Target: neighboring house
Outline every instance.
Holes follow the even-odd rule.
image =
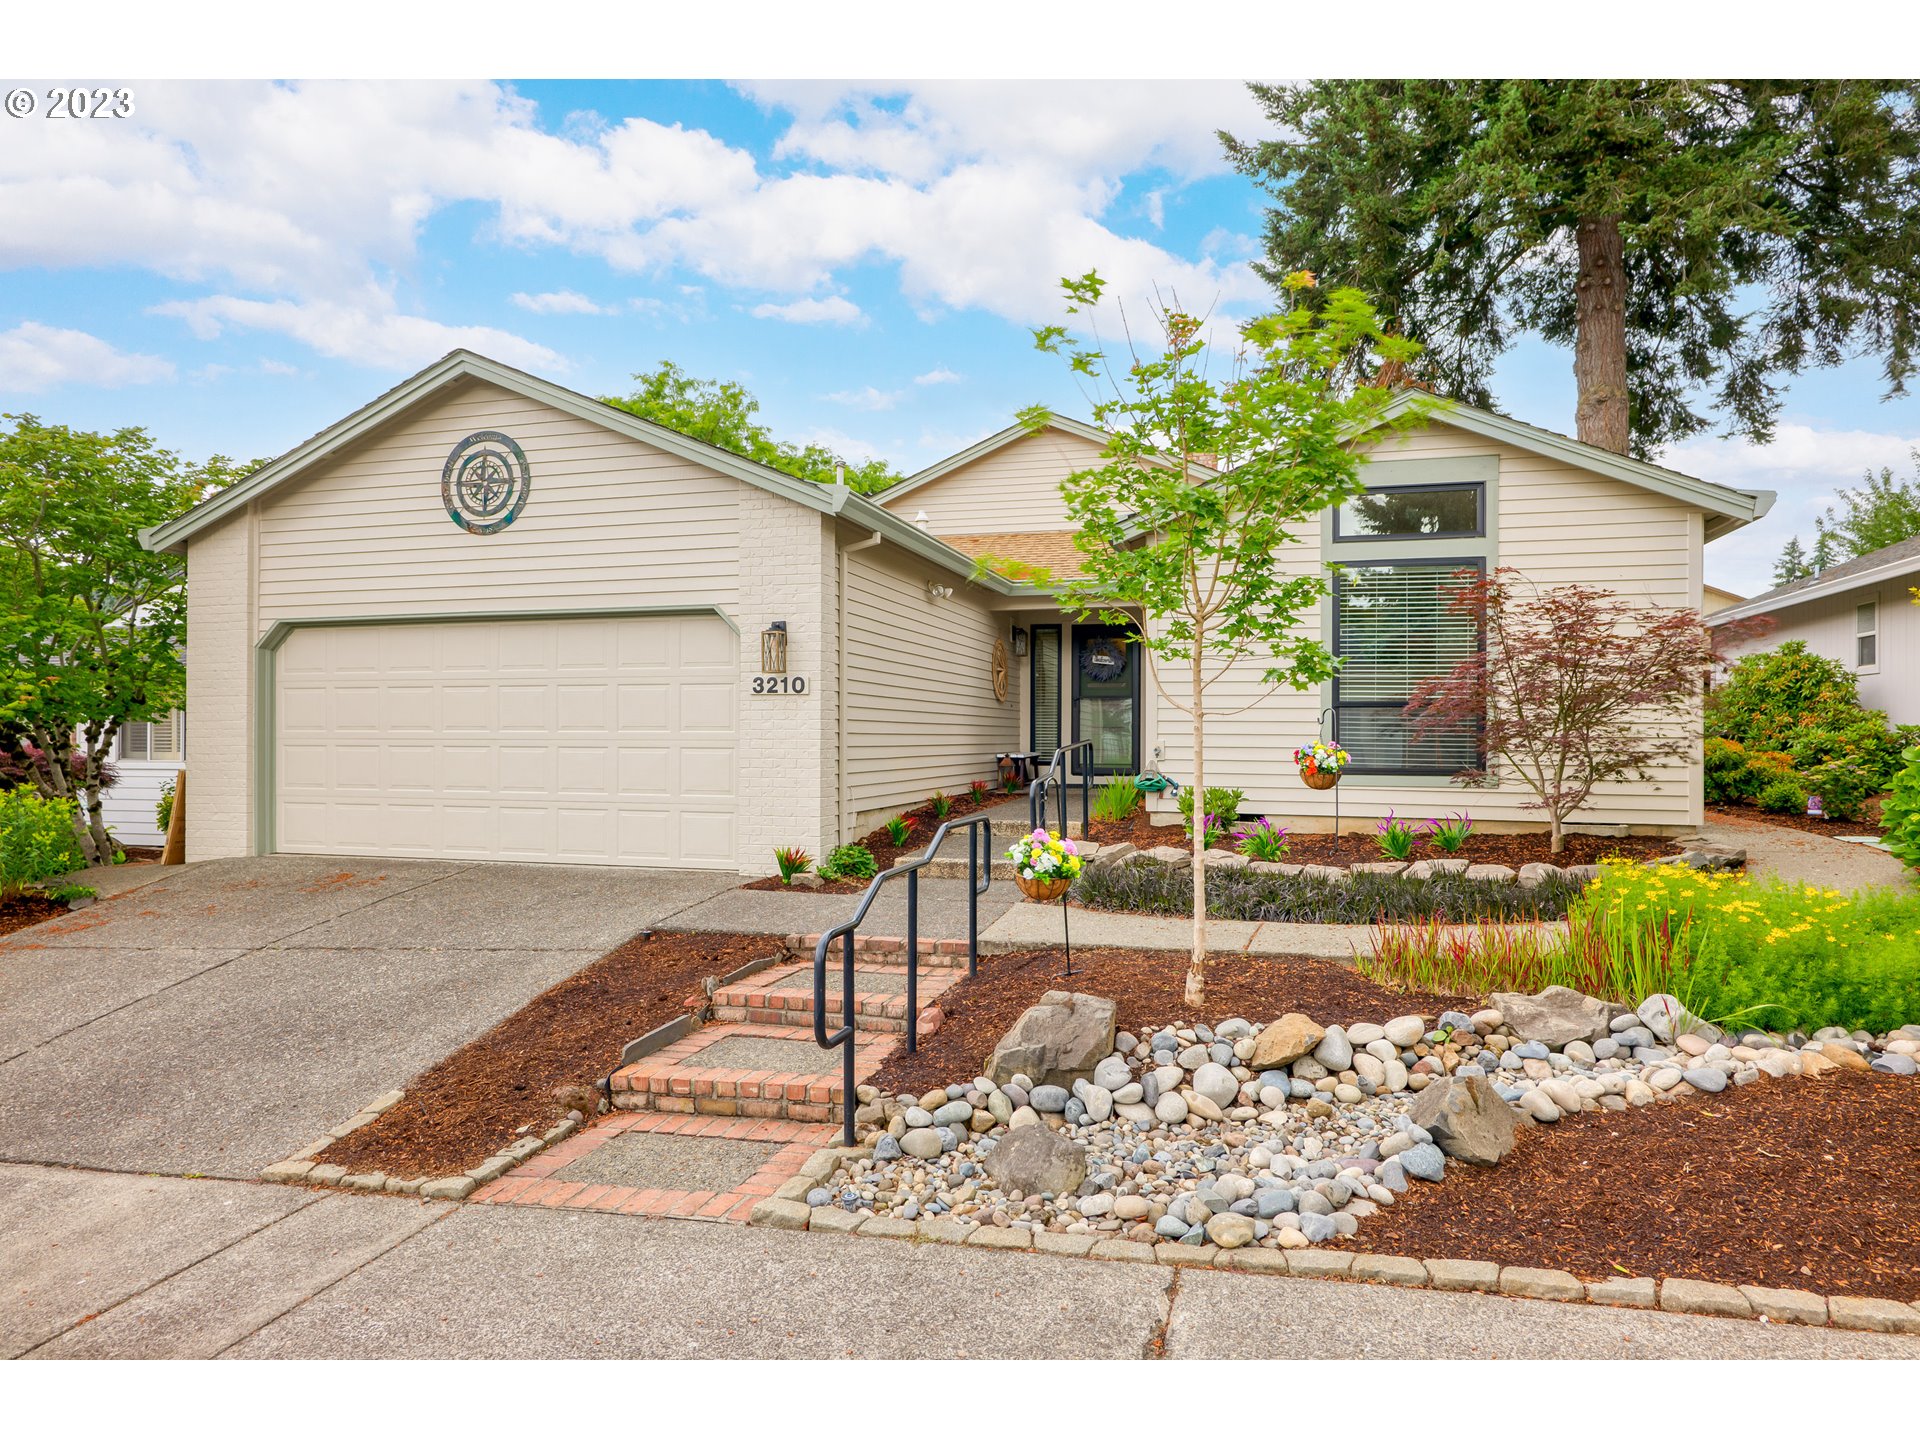
[[[1730,591],[1711,585],[1703,585],[1701,610],[1702,614],[1713,614],[1733,606],[1745,603],[1744,598]]]
[[[1920,723],[1920,608],[1913,603],[1920,580],[1920,536],[1887,546],[1713,613],[1714,624],[1765,616],[1776,626],[1761,638],[1727,645],[1732,656],[1771,649],[1788,640],[1802,640],[1813,653],[1841,662],[1858,676],[1861,703],[1885,711],[1894,724]]]
[[[156,808],[164,783],[173,780],[184,764],[185,711],[175,710],[164,720],[124,723],[115,741],[113,764],[120,778],[103,799],[104,819],[115,838],[125,845],[158,846],[166,839],[156,822]]]
[[[995,755],[1094,739],[1099,773],[1131,772],[1153,759],[1179,779],[1190,761],[1183,717],[1159,699],[1113,627],[1078,624],[1037,586],[976,568],[981,554],[1065,567],[1075,556],[1058,479],[1099,456],[1100,432],[1058,416],[1039,432],[1010,428],[872,498],[798,480],[469,352],[455,352],[145,540],[188,557],[189,857],[281,852],[700,867],[766,874],[775,845],[800,845],[817,855],[930,794],[992,775]],[[1332,797],[1301,786],[1290,757],[1329,706],[1357,765],[1341,792],[1344,819],[1368,828],[1388,808],[1419,816],[1465,807],[1490,826],[1537,824],[1514,787],[1463,793],[1446,778],[1471,755],[1413,741],[1397,711],[1414,682],[1448,668],[1477,639],[1444,613],[1440,583],[1459,566],[1516,565],[1543,582],[1592,581],[1668,606],[1701,604],[1703,542],[1764,514],[1770,495],[1721,488],[1461,406],[1437,423],[1373,446],[1366,479],[1403,502],[1329,515],[1295,564],[1346,563],[1321,627],[1349,664],[1323,694],[1276,694],[1212,731],[1210,778],[1248,791],[1247,809],[1310,828],[1331,823]],[[1671,832],[1699,822],[1699,765],[1663,770],[1651,786],[1611,786],[1581,819]],[[1414,515],[1420,534],[1379,533],[1379,514]]]

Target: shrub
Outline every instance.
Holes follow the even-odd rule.
[[[1704,742],[1705,801],[1710,804],[1731,804],[1752,800],[1758,782],[1758,775],[1749,762],[1749,753],[1741,742],[1711,735]]]
[[[28,884],[77,869],[85,863],[84,853],[73,830],[74,805],[70,800],[45,798],[30,788],[22,787],[0,792],[0,899],[12,898]]]
[[[1446,820],[1427,820],[1427,833],[1425,838],[1443,853],[1454,854],[1463,848],[1472,831],[1473,823],[1470,816],[1464,812],[1457,812]]]
[[[886,820],[882,827],[888,838],[894,846],[905,846],[916,823],[913,817],[908,815],[899,815]]]
[[[1558,919],[1581,890],[1580,883],[1562,877],[1528,890],[1510,882],[1471,880],[1456,873],[1423,880],[1362,872],[1340,882],[1314,876],[1288,876],[1242,869],[1210,869],[1207,878],[1208,913],[1212,918],[1256,921],[1365,924],[1431,918],[1457,923],[1496,919]],[[1191,870],[1136,858],[1118,864],[1096,865],[1086,870],[1075,891],[1081,904],[1092,909],[1173,915],[1190,914],[1194,902]]]
[[[1125,821],[1135,812],[1142,798],[1136,777],[1123,775],[1108,776],[1093,797],[1092,814],[1095,819],[1115,823]]]
[[[1708,734],[1739,741],[1750,749],[1788,750],[1802,731],[1810,729],[1846,729],[1868,718],[1886,726],[1883,712],[1863,710],[1858,701],[1857,680],[1852,671],[1839,662],[1809,652],[1803,641],[1788,641],[1775,648],[1743,657],[1709,694],[1706,706]]]
[[[175,780],[170,778],[161,783],[155,809],[156,824],[158,829],[163,834],[169,832],[174,802]]]
[[[857,880],[869,880],[878,873],[877,859],[864,844],[853,843],[836,847],[818,867],[818,873],[826,881]]]
[[[1803,772],[1832,761],[1847,761],[1860,768],[1876,794],[1899,769],[1899,750],[1894,736],[1877,712],[1865,712],[1869,717],[1841,727],[1820,726],[1803,730],[1794,740],[1788,752],[1795,767]]]
[[[1286,827],[1273,825],[1271,821],[1263,817],[1255,820],[1244,828],[1234,833],[1232,838],[1236,841],[1238,853],[1253,861],[1279,862],[1289,850],[1287,838],[1289,832]]]
[[[1807,769],[1800,778],[1808,795],[1821,796],[1823,814],[1839,819],[1858,820],[1864,811],[1866,801],[1882,789],[1881,781],[1861,763],[1844,758],[1837,758]]]
[[[1788,776],[1769,781],[1757,794],[1756,803],[1760,809],[1773,813],[1804,813],[1807,800],[1807,790],[1798,778]]]
[[[806,872],[812,865],[812,857],[801,847],[781,847],[776,849],[775,854],[781,880],[785,884],[791,884],[795,875]]]
[[[1415,827],[1398,819],[1394,812],[1390,810],[1388,815],[1377,824],[1376,844],[1383,856],[1392,861],[1409,861],[1422,836]]]
[[[1222,832],[1239,820],[1239,806],[1245,801],[1244,790],[1209,786],[1206,791],[1204,812],[1210,823],[1217,823]],[[1194,792],[1189,788],[1179,791],[1178,804],[1184,828],[1191,834],[1193,829],[1194,803]]]
[[[987,782],[980,780],[976,780],[970,783],[969,789],[971,797],[976,805],[984,805],[988,798],[991,788]]]
[[[1903,753],[1904,767],[1894,779],[1889,797],[1883,808],[1881,824],[1883,839],[1889,852],[1911,867],[1920,868],[1920,745],[1908,747]]]
[[[944,821],[950,813],[954,803],[953,798],[941,791],[936,791],[930,798],[928,802],[936,821]]]

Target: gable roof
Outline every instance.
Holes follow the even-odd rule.
[[[1404,391],[1386,404],[1379,423],[1386,423],[1417,407],[1430,406],[1432,422],[1451,426],[1633,485],[1701,509],[1708,515],[1704,538],[1712,540],[1765,516],[1777,497],[1772,490],[1740,490],[1705,481],[1492,412],[1417,392]]]
[[[1708,624],[1748,618],[1776,609],[1845,594],[1893,577],[1920,572],[1920,535],[1829,567],[1813,576],[1774,588],[1750,600],[1711,613]]]
[[[885,505],[904,495],[1011,444],[1041,432],[1016,421],[1013,425],[931,465],[873,496],[875,500]],[[1055,429],[1089,442],[1104,449],[1111,437],[1107,432],[1097,427],[1048,410],[1046,422],[1040,429]],[[1196,461],[1191,466],[1196,473],[1211,475],[1215,470]]]
[[[1015,593],[1025,588],[994,575],[974,577],[972,558],[842,484],[829,486],[797,478],[473,352],[457,349],[176,519],[140,532],[141,543],[149,550],[183,552],[189,538],[349,446],[439,390],[469,379],[487,382],[818,511],[880,533],[911,552],[1000,593]]]

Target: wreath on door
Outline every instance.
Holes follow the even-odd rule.
[[[1079,668],[1084,678],[1100,682],[1118,681],[1127,674],[1127,647],[1123,641],[1109,637],[1098,637],[1083,643],[1079,660]]]

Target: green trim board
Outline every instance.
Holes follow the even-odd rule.
[[[387,627],[422,624],[508,622],[685,615],[715,615],[738,637],[742,633],[738,622],[718,605],[670,605],[666,606],[600,607],[566,610],[522,609],[304,618],[274,621],[253,645],[253,715],[251,776],[253,805],[251,829],[254,855],[275,854],[277,832],[277,655],[289,637],[298,630],[343,627]]]

